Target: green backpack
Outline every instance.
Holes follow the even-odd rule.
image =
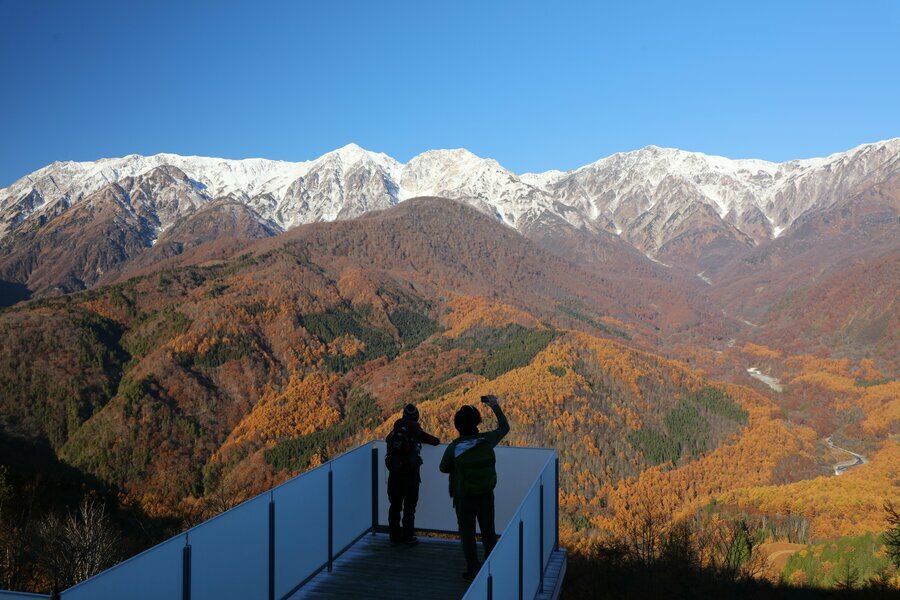
[[[493,490],[497,481],[495,466],[496,459],[493,449],[489,443],[482,441],[454,458],[454,475],[453,479],[456,485],[456,495],[485,493]]]

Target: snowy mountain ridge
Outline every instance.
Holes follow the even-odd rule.
[[[492,159],[481,158],[466,150],[429,150],[402,164],[389,156],[350,144],[309,161],[291,162],[256,158],[237,160],[167,154],[102,159],[90,162],[54,162],[0,190],[0,239],[40,215],[57,216],[105,187],[127,178],[142,177],[161,167],[174,166],[194,182],[195,192],[208,201],[225,196],[243,203],[284,229],[311,222],[351,218],[418,196],[439,196],[463,200],[521,231],[561,219],[573,226],[599,228],[618,234],[651,257],[695,222],[721,219],[720,227],[732,227],[736,236],[744,235],[758,243],[777,236],[805,211],[814,206],[825,206],[863,181],[900,170],[900,138],[868,144],[826,157],[776,163],[753,159],[734,159],[653,146],[631,152],[615,154],[572,171],[514,174]],[[196,208],[194,201],[183,204],[188,211]]]

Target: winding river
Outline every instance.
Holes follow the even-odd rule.
[[[836,446],[833,442],[831,434],[825,439],[830,449],[840,452],[844,452],[852,457],[850,459],[838,463],[833,466],[835,476],[839,476],[854,467],[868,463],[867,459],[863,456],[843,448]],[[774,391],[780,393],[784,391],[779,379],[761,372],[757,367],[751,367],[746,369],[750,376],[762,382]]]
[[[831,449],[846,453],[852,456],[852,458],[846,461],[841,462],[834,465],[834,472],[835,476],[839,476],[851,468],[868,463],[867,458],[846,449],[838,447],[833,443],[831,435],[826,438],[827,444]]]

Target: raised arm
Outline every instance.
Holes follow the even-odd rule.
[[[497,418],[498,424],[498,428],[483,434],[483,438],[490,443],[492,447],[498,445],[501,440],[505,437],[510,430],[509,424],[502,410],[496,397],[493,395],[491,401],[487,403],[492,409]]]

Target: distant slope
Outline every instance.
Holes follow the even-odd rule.
[[[760,326],[747,331],[748,338],[796,352],[824,350],[858,357],[873,353],[884,358],[896,357],[900,352],[897,333],[900,329],[900,311],[897,304],[898,283],[900,279],[900,174],[887,180],[868,185],[823,210],[811,211],[801,216],[784,236],[737,259],[717,277],[710,295],[731,314]]]
[[[85,472],[170,508],[186,497],[213,491],[225,481],[272,482],[283,467],[300,468],[317,452],[338,446],[363,428],[374,426],[406,399],[426,400],[530,365],[561,333],[556,327],[580,328],[598,345],[600,336],[649,344],[662,332],[679,333],[694,322],[706,327],[706,317],[685,304],[683,320],[668,322],[659,306],[546,251],[514,231],[466,205],[442,199],[420,199],[352,221],[307,225],[250,244],[240,256],[164,269],[78,294],[20,305],[0,313],[0,325],[15,341],[0,367],[6,430],[21,436],[48,440],[61,457]],[[579,394],[593,394],[604,385],[627,394],[635,415],[661,429],[678,398],[703,384],[675,364],[619,346],[601,347],[608,356],[633,355],[631,374],[609,372],[601,359],[575,363]],[[719,423],[698,408],[712,429],[684,454],[686,460],[718,443],[741,423]],[[630,473],[645,460],[630,446],[611,473]],[[265,459],[265,451],[301,434],[315,436]],[[591,409],[620,420],[599,396]],[[535,371],[552,386],[556,377],[545,364]],[[569,348],[567,361],[578,361],[579,351]]]

